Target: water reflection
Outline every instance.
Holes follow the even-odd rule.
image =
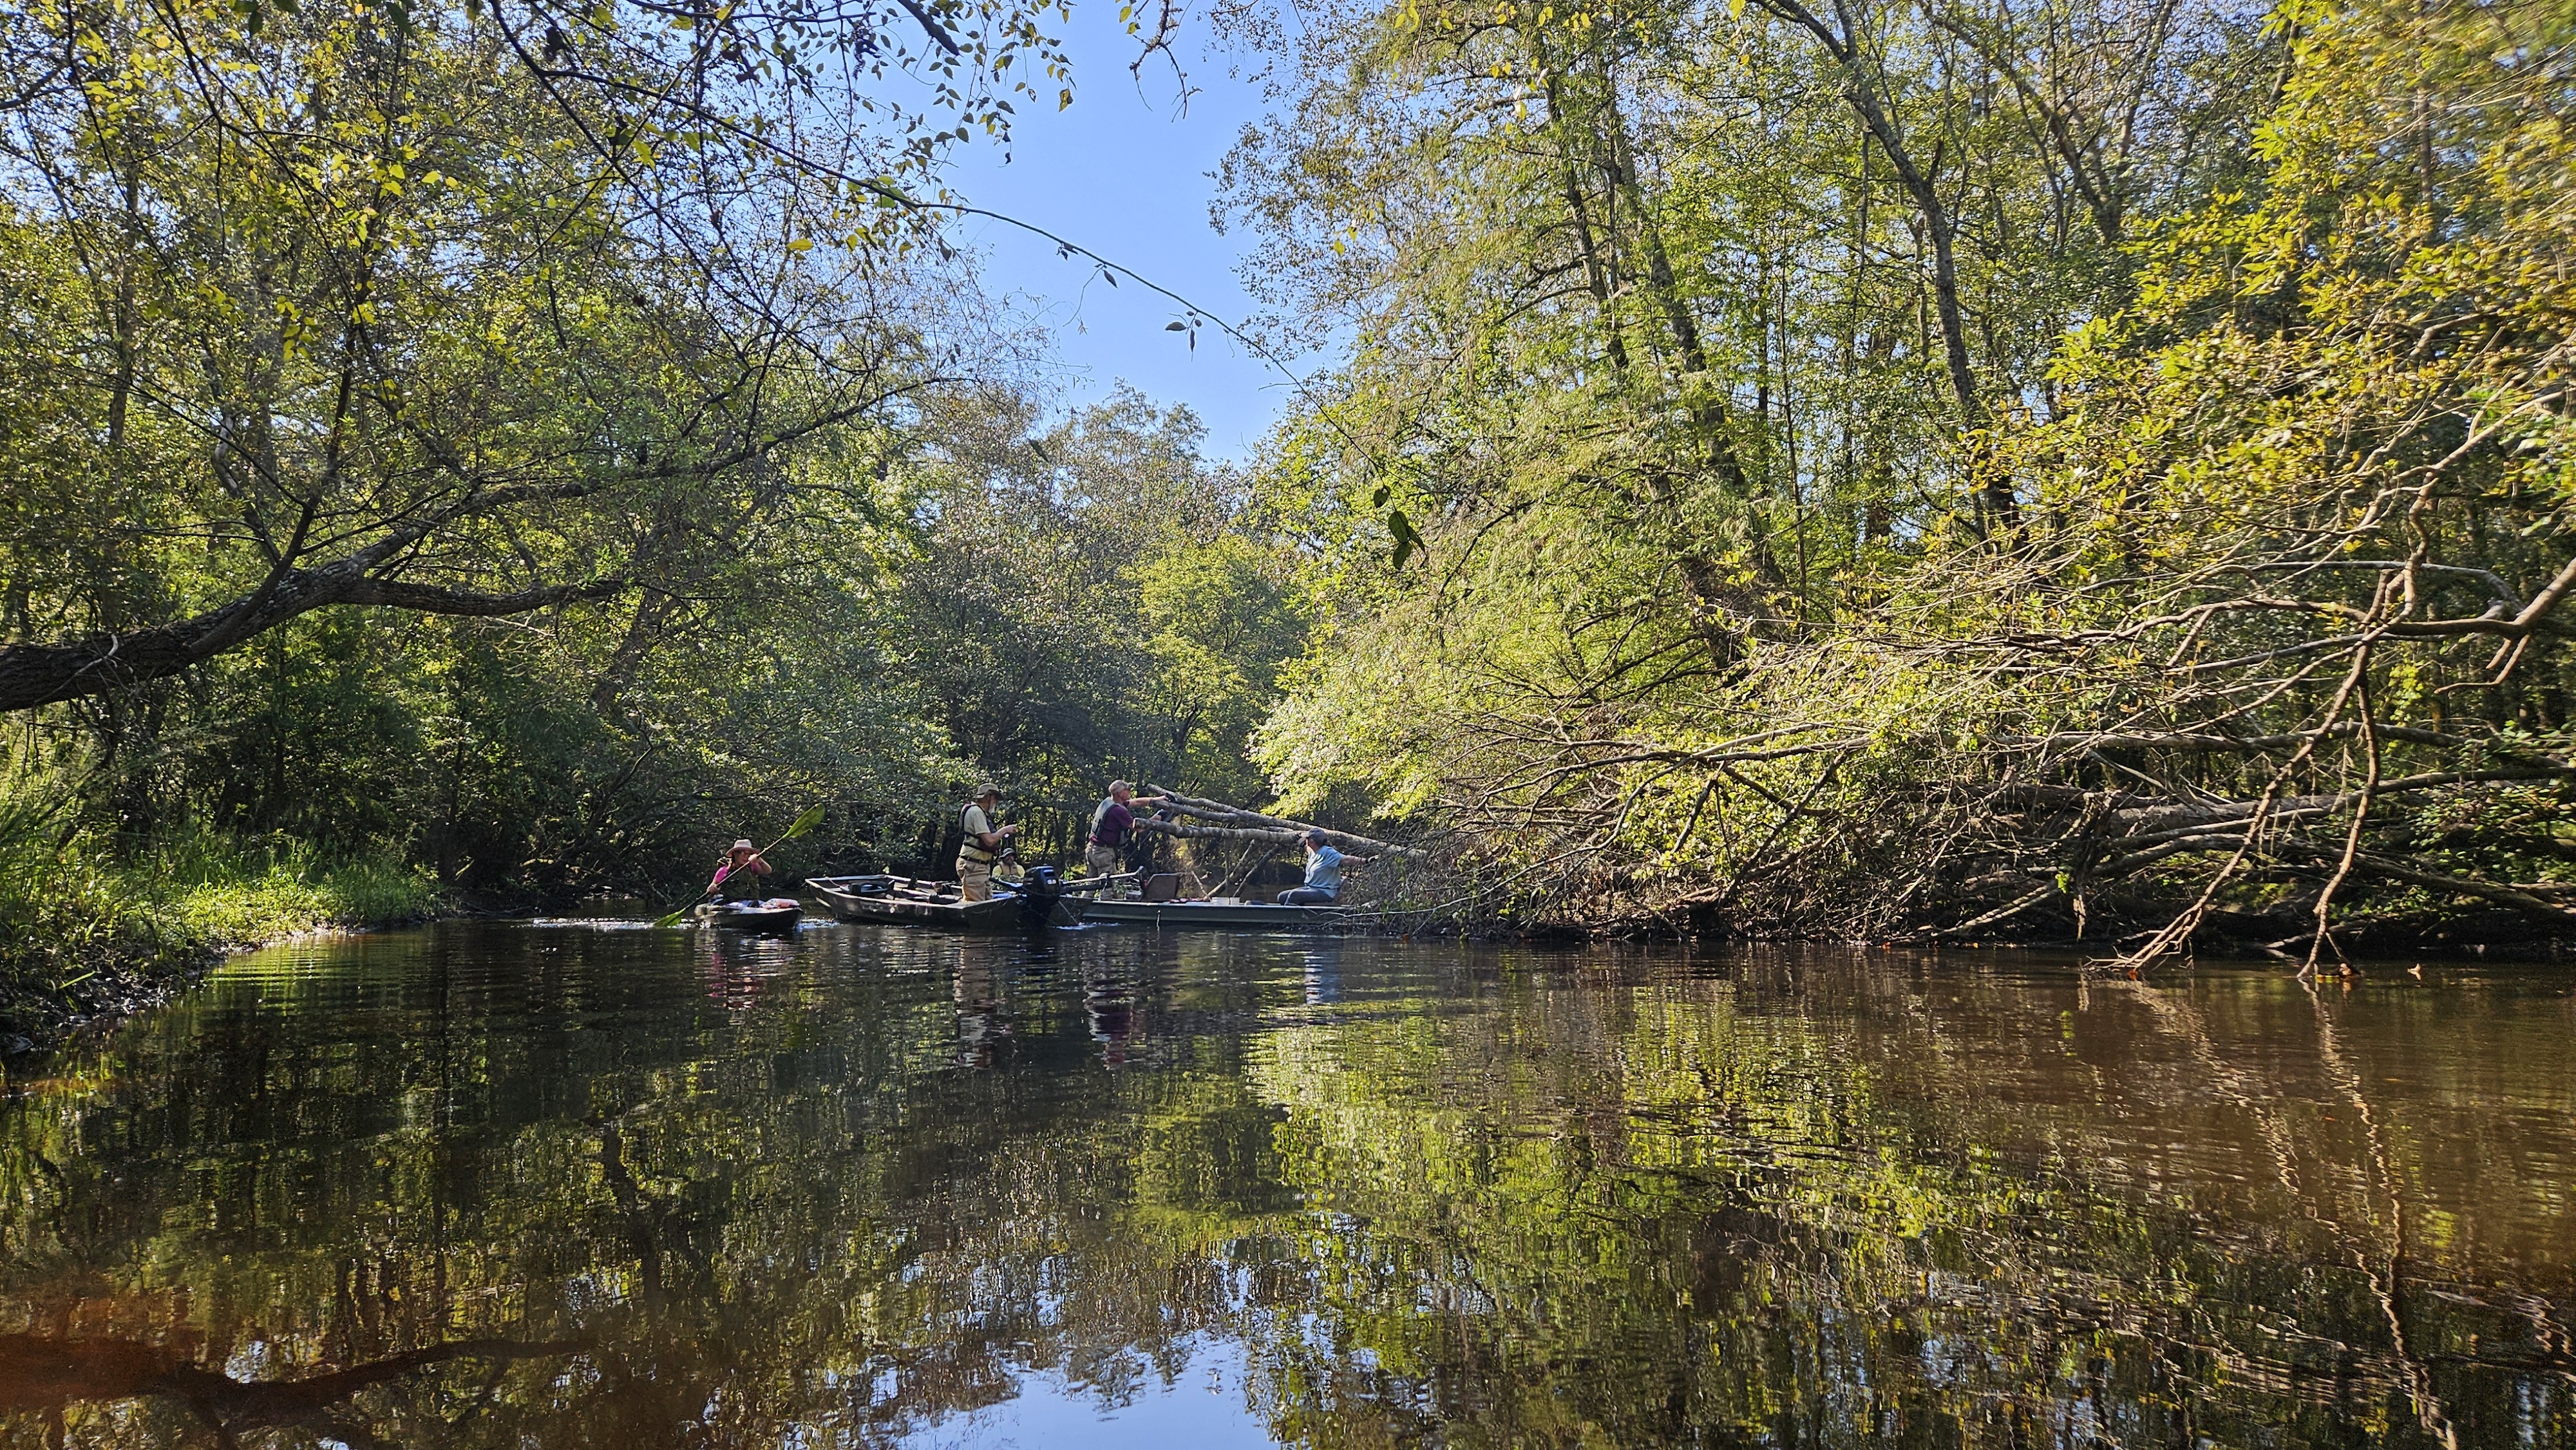
[[[692,933],[710,999],[724,1006],[733,1020],[750,1010],[765,984],[787,977],[794,971],[798,955],[792,937],[710,930]]]
[[[2309,990],[2270,973],[2107,987],[2044,969],[1837,955],[1533,954],[1373,942],[1084,933],[1042,947],[863,927],[812,928],[787,941],[479,923],[253,957],[0,1108],[0,1446],[1189,1444],[2568,1444],[2574,1441],[2576,996],[2560,978],[2439,974]]]

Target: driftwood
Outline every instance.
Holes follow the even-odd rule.
[[[1220,802],[1197,798],[1149,785],[1144,793],[1162,797],[1168,810],[1192,820],[1138,819],[1137,829],[1178,838],[1295,845],[1310,831],[1320,832],[1327,843],[1350,854],[1406,860],[1422,860],[1425,854],[1417,849],[1306,823],[1249,811]]]

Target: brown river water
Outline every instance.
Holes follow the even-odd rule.
[[[1998,955],[1592,950],[1088,930],[1040,942],[814,925],[787,942],[555,921],[461,924],[253,955],[0,1100],[0,1447],[112,1447],[1497,1446],[2576,1446],[2576,969],[2426,969],[2308,987],[2270,968],[2089,982],[2063,963]]]

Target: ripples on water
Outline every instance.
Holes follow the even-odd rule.
[[[1126,1445],[2575,1444],[2576,980],[2562,973],[2395,976],[2310,990],[2268,971],[2105,987],[2044,964],[1843,954],[1548,953],[1385,942],[1082,932],[1042,945],[832,926],[773,941],[556,922],[464,925],[259,954],[0,1104],[0,1446]]]

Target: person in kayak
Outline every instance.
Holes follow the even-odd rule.
[[[1019,830],[1018,825],[996,826],[993,818],[1001,798],[998,786],[989,783],[979,786],[975,797],[963,808],[961,844],[956,864],[962,901],[973,902],[992,899],[994,866]]]
[[[725,902],[758,901],[766,899],[765,883],[761,880],[773,870],[762,857],[757,847],[749,839],[738,839],[728,851],[726,863],[718,869],[706,893],[709,898]]]
[[[1108,796],[1096,808],[1091,820],[1084,858],[1086,871],[1093,876],[1111,875],[1119,872],[1124,848],[1136,822],[1131,806],[1160,806],[1166,802],[1164,797],[1135,798],[1131,784],[1118,779],[1110,784]]]
[[[1326,843],[1322,831],[1310,830],[1304,835],[1305,865],[1304,885],[1281,893],[1277,898],[1280,905],[1303,906],[1328,906],[1336,903],[1341,885],[1341,869],[1348,858]]]

